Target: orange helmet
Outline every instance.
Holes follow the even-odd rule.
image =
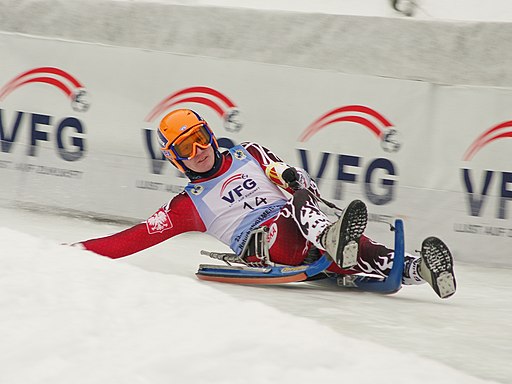
[[[218,145],[215,137],[205,120],[194,111],[187,109],[178,109],[169,113],[161,120],[158,132],[158,138],[162,153],[175,166],[181,171],[185,173],[187,169],[184,164],[183,160],[191,159],[197,154],[197,147],[206,148],[211,144],[216,152],[218,149]]]

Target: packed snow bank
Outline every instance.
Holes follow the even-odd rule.
[[[404,383],[413,381],[417,383],[481,383],[484,382],[434,362],[382,347],[376,344],[343,336],[312,320],[292,316],[257,302],[233,298],[195,279],[146,271],[120,261],[106,259],[93,254],[8,229],[0,228],[0,303],[3,314],[0,318],[0,382],[7,383],[159,383],[179,382],[184,383],[295,383],[342,379],[362,383],[374,383],[377,377],[381,382]]]

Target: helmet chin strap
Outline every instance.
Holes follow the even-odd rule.
[[[185,175],[192,181],[196,181],[202,179],[208,178],[215,174],[220,168],[222,164],[222,155],[216,147],[214,147],[214,153],[215,159],[213,167],[208,171],[203,173],[199,173],[191,170],[191,169],[184,167],[185,171]]]

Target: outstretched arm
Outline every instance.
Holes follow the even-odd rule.
[[[206,229],[197,211],[186,193],[183,192],[172,199],[169,203],[162,207],[149,218],[145,221],[123,231],[109,236],[88,240],[75,244],[95,253],[114,259],[124,257],[138,252],[153,246],[161,242],[184,232],[197,231],[204,232]]]

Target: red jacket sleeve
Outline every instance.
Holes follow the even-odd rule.
[[[196,231],[205,232],[206,228],[190,198],[184,191],[176,196],[166,205],[161,208],[145,221],[118,233],[108,236],[84,241],[80,243],[84,248],[95,253],[112,258],[118,258],[130,255],[155,245],[161,242],[184,232]]]

